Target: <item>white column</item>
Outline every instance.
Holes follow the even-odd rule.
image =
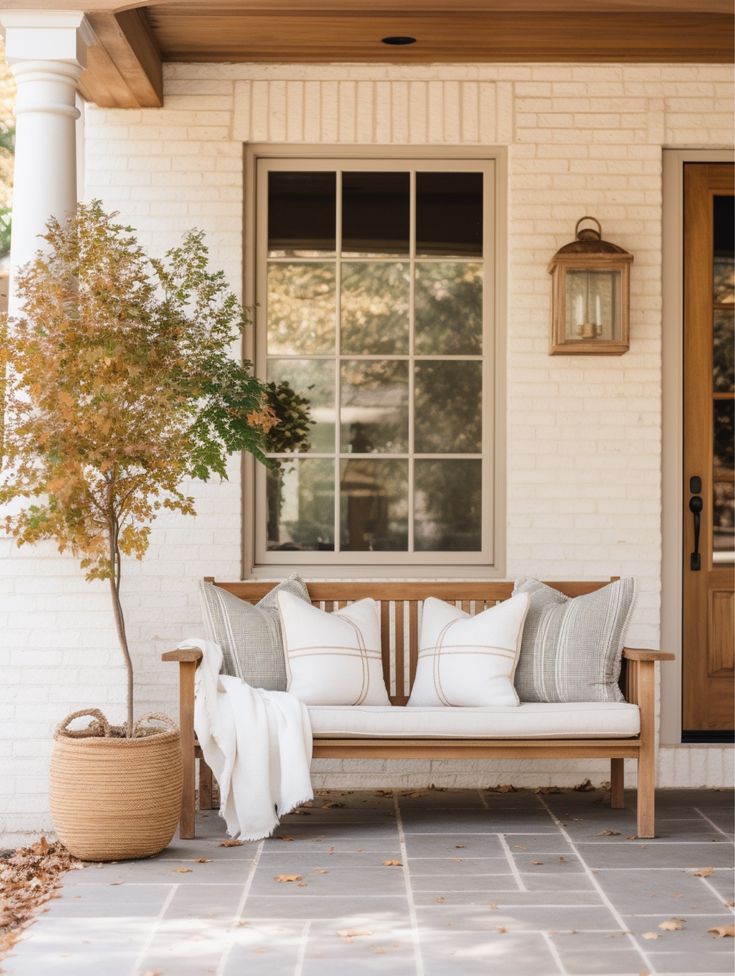
[[[10,308],[11,314],[18,311],[13,280],[18,269],[32,258],[41,245],[39,237],[51,215],[62,221],[75,211],[77,198],[76,121],[80,114],[76,105],[77,83],[86,62],[86,47],[94,41],[94,36],[82,12],[25,10],[21,11],[0,11],[0,22],[5,32],[6,58],[17,81],[15,160],[12,218]]]

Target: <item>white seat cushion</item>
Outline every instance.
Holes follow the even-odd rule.
[[[522,703],[518,706],[450,707],[354,706],[308,706],[314,737],[397,738],[531,738],[626,737],[638,735],[640,730],[639,709],[637,705],[626,703]]]

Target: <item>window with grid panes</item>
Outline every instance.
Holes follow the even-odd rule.
[[[258,161],[256,308],[257,362],[267,380],[286,381],[308,401],[312,424],[308,450],[280,457],[278,470],[257,472],[256,562],[269,564],[489,563],[492,559],[492,330],[491,229],[492,163],[475,161],[267,159]]]

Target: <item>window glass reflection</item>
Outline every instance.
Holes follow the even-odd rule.
[[[416,177],[416,256],[459,257],[482,256],[483,222],[483,173],[461,173],[417,172]]]
[[[409,249],[410,189],[410,177],[408,173],[372,172],[345,172],[342,177],[342,253],[346,256],[381,256],[406,255]]]
[[[311,257],[335,251],[336,211],[336,174],[332,172],[272,172],[268,176],[268,253],[270,257],[285,256]]]

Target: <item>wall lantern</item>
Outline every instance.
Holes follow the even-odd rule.
[[[553,281],[551,354],[589,354],[620,355],[629,349],[629,273],[633,255],[616,245],[602,239],[602,227],[595,217],[585,216],[578,221],[575,228],[575,240],[561,247],[547,267]],[[597,228],[579,228],[584,221],[593,221]]]

